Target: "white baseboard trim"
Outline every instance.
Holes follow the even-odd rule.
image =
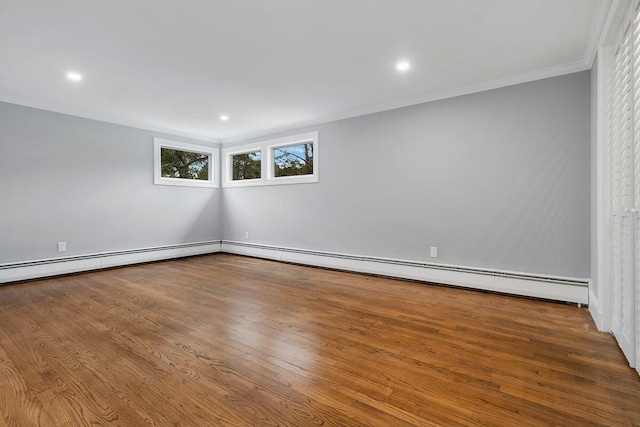
[[[436,283],[524,296],[583,304],[589,304],[589,279],[539,275],[498,270],[493,270],[411,261],[325,252],[247,243],[223,240],[221,244],[222,252],[335,269]]]
[[[604,315],[600,306],[599,300],[594,293],[590,289],[589,294],[589,311],[591,315],[598,330],[602,332],[611,332],[605,329],[604,320]]]
[[[55,258],[14,263],[0,264],[0,283],[4,283],[80,272],[167,259],[220,252],[221,241],[217,240],[146,248],[89,254],[78,256]]]
[[[374,257],[253,244],[239,242],[215,240],[211,241],[118,251],[4,264],[0,264],[0,283],[5,283],[155,261],[167,259],[222,252],[327,268],[415,280],[518,295],[584,304],[590,303],[590,311],[600,329],[602,315],[599,310],[598,302],[594,295],[589,293],[589,279],[537,275],[499,270],[494,270]]]

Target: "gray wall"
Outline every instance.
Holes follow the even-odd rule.
[[[220,238],[220,189],[159,186],[153,184],[153,136],[189,142],[198,142],[183,138],[4,103],[0,105],[0,263],[21,261],[210,240]],[[57,241],[67,241],[68,251],[63,253],[57,252]]]
[[[272,135],[276,137],[319,129],[320,147],[320,183],[312,184],[216,189],[160,186],[153,185],[153,136],[191,142],[187,139],[0,102],[0,263],[219,239],[244,241],[244,231],[250,231],[250,242],[301,248],[565,276],[590,277],[590,207],[590,132],[591,74],[584,72]],[[67,241],[68,251],[62,254],[56,251],[56,241]],[[429,258],[429,246],[439,246],[439,258]]]
[[[318,129],[320,144],[320,182],[316,184],[231,188],[223,190],[222,214],[224,239],[244,241],[245,230],[250,232],[250,242],[346,253],[586,278],[590,276],[590,73],[578,73],[451,99],[344,120],[271,136],[277,137]],[[439,258],[429,258],[429,246],[439,246]]]

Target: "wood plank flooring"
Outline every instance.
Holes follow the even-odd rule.
[[[217,254],[42,280],[0,287],[0,426],[458,426],[539,426],[640,425],[640,378],[626,364],[611,335],[597,332],[587,311],[573,306],[304,267],[229,255]]]

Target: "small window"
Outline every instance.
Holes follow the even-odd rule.
[[[318,182],[318,132],[312,132],[307,134],[297,135],[267,142],[269,157],[269,162],[267,184],[288,184],[311,183]]]
[[[210,165],[211,157],[208,153],[204,153],[185,151],[169,148],[161,147],[161,177],[166,178],[197,179],[206,181],[210,179]]]
[[[274,177],[309,175],[313,175],[313,142],[306,143],[274,148],[273,150],[274,168]]]
[[[313,183],[318,181],[318,131],[304,134],[231,147],[221,149],[225,160],[222,165],[224,178],[223,185],[227,187]]]
[[[215,178],[216,148],[154,138],[154,183],[161,185],[195,186],[206,187],[217,187],[217,182]]]
[[[232,180],[236,181],[241,180],[245,180],[260,179],[262,175],[262,166],[261,162],[262,154],[260,150],[245,153],[235,154],[231,155],[231,162]]]

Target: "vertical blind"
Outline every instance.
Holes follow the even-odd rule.
[[[640,360],[640,313],[640,288],[638,284],[640,275],[640,210],[640,14],[638,10],[639,1],[635,1],[619,36],[608,81],[610,85],[608,101],[609,118],[606,129],[607,135],[606,145],[610,168],[609,187],[611,222],[611,278],[612,330],[630,364],[634,367]]]

